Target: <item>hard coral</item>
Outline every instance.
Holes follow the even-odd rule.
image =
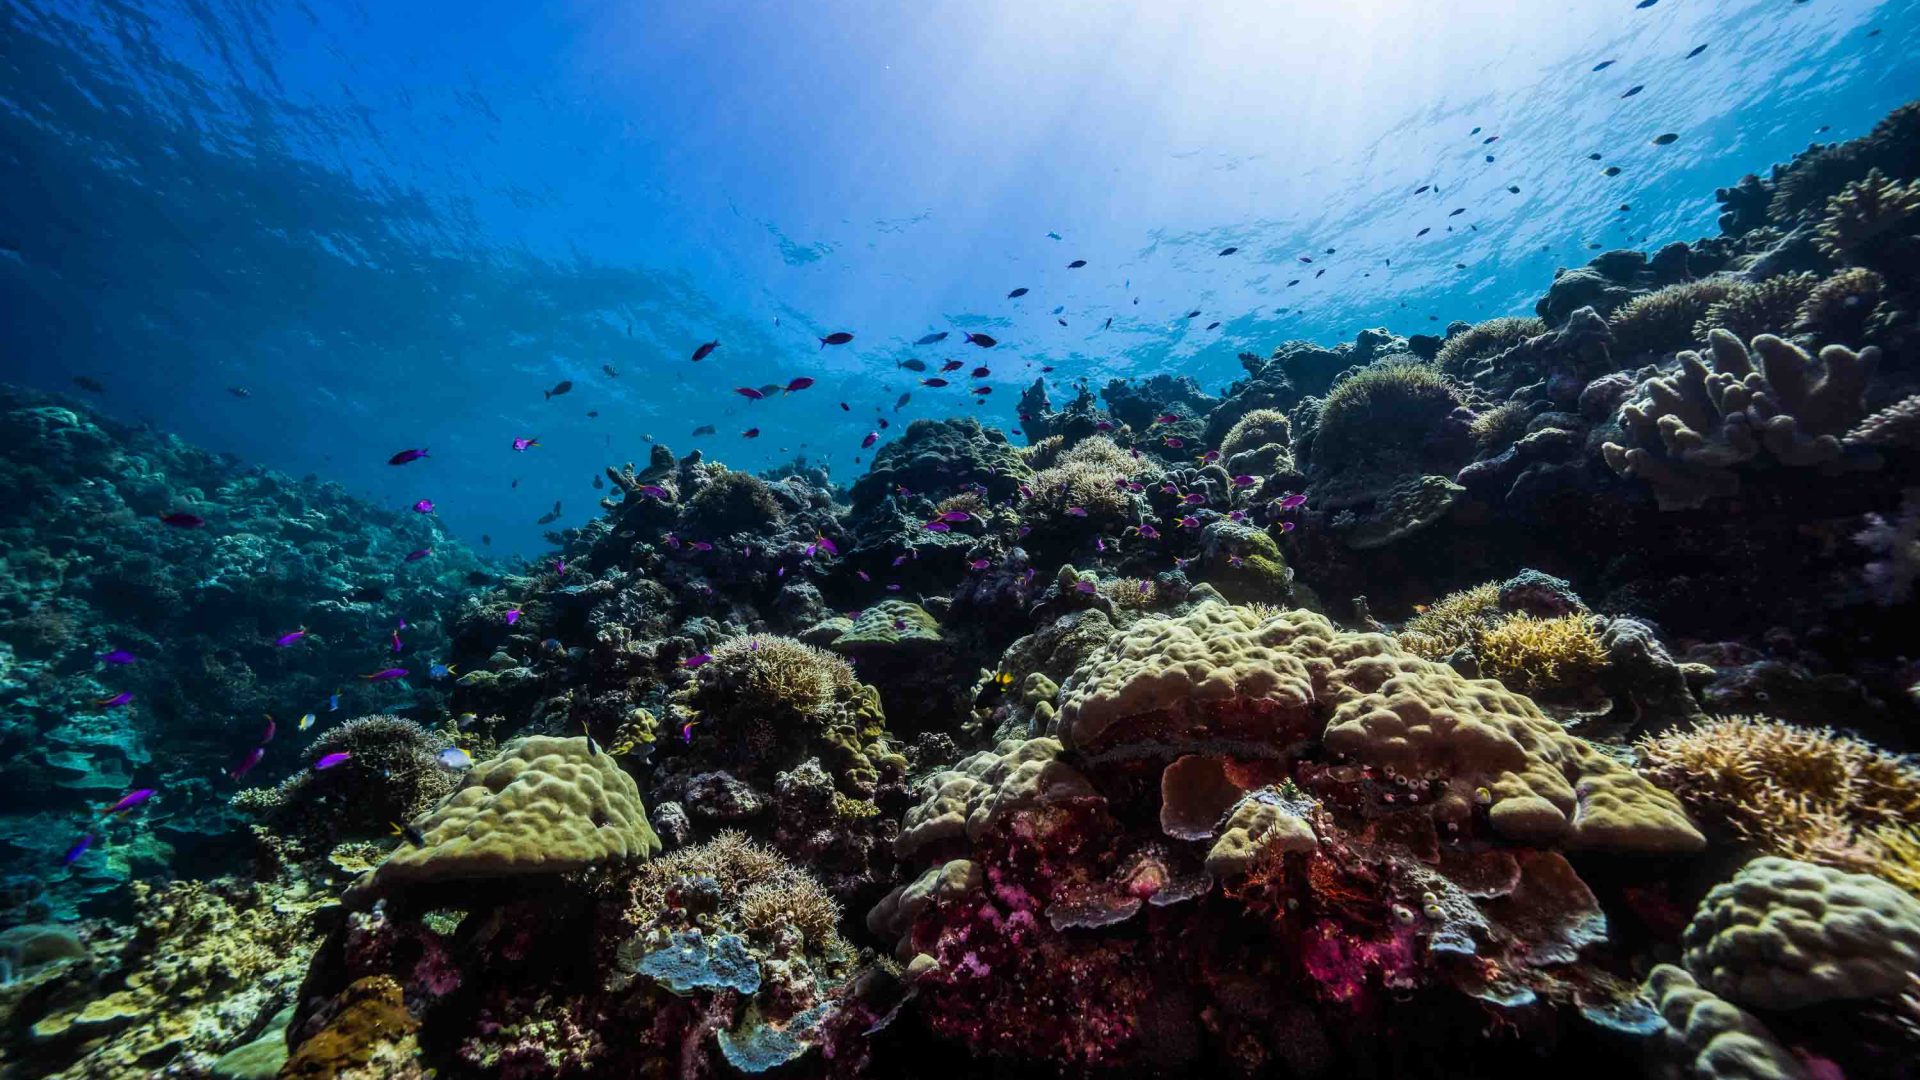
[[[1876,861],[1871,829],[1905,823],[1920,817],[1920,766],[1859,740],[1827,729],[1804,728],[1761,717],[1732,716],[1713,719],[1691,729],[1643,739],[1636,746],[1642,773],[1679,797],[1698,818],[1752,844],[1759,852],[1830,863],[1857,870],[1872,870]]]
[[[819,951],[843,948],[837,932],[839,906],[817,881],[774,849],[755,842],[740,832],[729,830],[702,844],[683,848],[639,867],[629,881],[630,903],[625,916],[637,927],[673,922],[692,922],[708,930],[733,931],[760,942],[772,942],[783,928],[799,929],[812,949]]]
[[[777,528],[784,519],[784,514],[766,482],[747,472],[723,471],[714,476],[696,490],[688,501],[687,514],[690,525],[706,534],[725,535],[746,529]]]
[[[1582,686],[1592,681],[1609,663],[1595,618],[1584,615],[1569,615],[1541,620],[1520,612],[1478,632],[1473,641],[1473,651],[1482,673],[1512,688],[1531,691]]]
[[[1685,969],[1667,963],[1654,967],[1646,985],[1666,1025],[1666,1037],[1671,1046],[1666,1056],[1682,1065],[1685,1075],[1705,1080],[1807,1080],[1809,1075],[1798,1057],[1779,1043],[1757,1018],[1701,987]]]
[[[303,769],[260,797],[235,802],[264,810],[267,821],[281,836],[297,839],[317,855],[341,840],[388,836],[393,823],[411,821],[427,812],[454,787],[455,777],[435,756],[450,745],[445,735],[425,729],[413,721],[389,715],[356,717],[320,733],[305,750],[312,760],[334,752],[351,755],[344,763],[326,771]]]
[[[1143,483],[1158,476],[1158,467],[1135,459],[1104,436],[1095,436],[1079,442],[1059,456],[1056,462],[1034,475],[1028,486],[1033,495],[1024,501],[1022,511],[1038,529],[1047,526],[1081,531],[1090,524],[1112,527],[1132,523],[1136,511],[1134,498],[1124,489],[1127,481],[1137,479]],[[1070,509],[1085,510],[1084,516],[1069,513]]]
[[[1819,279],[1814,274],[1785,274],[1754,283],[1743,283],[1707,308],[1694,328],[1690,342],[1707,341],[1715,329],[1725,330],[1744,342],[1764,334],[1787,334],[1799,320],[1802,307],[1812,295]]]
[[[1920,178],[1905,183],[1891,180],[1875,169],[1861,180],[1850,184],[1828,201],[1826,214],[1819,227],[1816,243],[1832,258],[1899,276],[1903,280],[1912,279],[1911,257],[1920,250]]]
[[[1619,308],[1607,321],[1615,340],[1614,355],[1623,361],[1642,356],[1666,354],[1695,345],[1705,338],[1696,334],[1696,326],[1711,308],[1738,291],[1740,284],[1728,278],[1707,278],[1673,285],[1638,297]]]
[[[1453,377],[1462,378],[1469,376],[1475,361],[1493,357],[1524,341],[1547,331],[1545,320],[1533,317],[1500,317],[1481,322],[1462,332],[1449,336],[1433,360],[1441,371]]]
[[[1313,445],[1316,470],[1345,459],[1375,459],[1393,450],[1410,451],[1419,445],[1462,401],[1458,392],[1436,366],[1406,360],[1386,360],[1364,368],[1333,386],[1322,404]]]
[[[1292,470],[1294,462],[1291,447],[1290,421],[1285,413],[1275,409],[1255,409],[1248,412],[1228,430],[1218,447],[1229,473],[1261,475]]]

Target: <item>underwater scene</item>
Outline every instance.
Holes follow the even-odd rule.
[[[1920,0],[1358,0],[664,4],[610,0],[0,0],[0,1080],[955,1078],[1898,1080],[1920,1074],[1920,29]]]

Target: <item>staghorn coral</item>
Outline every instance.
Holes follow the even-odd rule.
[[[1717,717],[1690,729],[1642,739],[1635,746],[1642,774],[1678,796],[1699,819],[1731,833],[1760,852],[1829,863],[1856,870],[1871,870],[1877,861],[1870,829],[1908,822],[1920,814],[1920,766],[1857,739],[1826,729],[1804,728],[1761,717]]]
[[[1472,650],[1483,674],[1516,689],[1530,692],[1587,685],[1608,666],[1608,657],[1601,640],[1598,623],[1593,617],[1579,614],[1541,619],[1519,612],[1494,625],[1482,629],[1473,637]]]
[[[1870,326],[1887,290],[1884,279],[1876,272],[1863,268],[1849,268],[1816,283],[1800,305],[1788,329],[1791,333],[1810,335],[1820,340],[1853,345],[1866,344]]]
[[[1123,485],[1131,479],[1144,483],[1159,476],[1158,467],[1136,460],[1103,435],[1084,439],[1060,455],[1055,463],[1035,474],[1028,486],[1032,494],[1022,504],[1022,513],[1032,519],[1036,530],[1044,525],[1081,531],[1089,524],[1112,526],[1132,522],[1136,504]],[[1072,507],[1085,510],[1085,517],[1067,514]]]
[[[691,527],[712,535],[727,535],[741,530],[761,528],[777,528],[785,517],[767,482],[747,472],[723,471],[712,477],[695,491],[687,503],[687,519]]]
[[[1662,355],[1693,346],[1704,340],[1704,336],[1696,336],[1696,327],[1711,308],[1736,293],[1741,284],[1728,278],[1706,278],[1700,280],[1675,284],[1635,298],[1619,308],[1607,321],[1614,338],[1613,354],[1622,360],[1651,355]]]
[[[1860,180],[1846,186],[1826,203],[1826,212],[1815,237],[1819,249],[1837,261],[1871,268],[1906,280],[1912,278],[1911,257],[1920,250],[1920,179],[1904,182],[1891,180],[1876,169]]]
[[[1686,968],[1706,989],[1740,1006],[1768,1009],[1794,1009],[1829,1001],[1892,997],[1909,988],[1909,974],[1920,969],[1920,900],[1878,878],[1784,858],[1764,856],[1748,862],[1732,879],[1709,890],[1682,937]]]
[[[1482,456],[1490,456],[1498,453],[1514,443],[1524,434],[1532,416],[1532,406],[1522,401],[1506,401],[1476,414],[1469,429]]]
[[[459,787],[425,820],[415,823],[425,842],[400,846],[356,891],[362,896],[397,886],[536,874],[558,874],[602,864],[645,859],[660,850],[635,784],[611,756],[596,751],[588,739],[528,736],[509,743],[495,756],[477,764],[465,774]]]
[[[1445,374],[1458,378],[1468,377],[1476,361],[1494,357],[1532,337],[1545,333],[1548,329],[1544,320],[1534,317],[1499,317],[1476,324],[1464,331],[1446,338],[1434,359],[1435,365]]]
[[[1707,307],[1693,330],[1689,343],[1710,340],[1713,329],[1725,330],[1744,342],[1764,334],[1787,334],[1799,320],[1803,305],[1810,299],[1819,280],[1814,274],[1781,275],[1755,283],[1743,283]]]
[[[1397,635],[1397,642],[1403,647],[1427,659],[1442,660],[1462,645],[1468,645],[1481,630],[1502,618],[1499,583],[1489,582],[1448,594],[1431,604],[1416,609],[1416,615],[1405,623]]]
[[[1619,412],[1622,431],[1634,444],[1603,443],[1604,458],[1617,474],[1647,480],[1661,509],[1690,509],[1737,491],[1740,477],[1733,469],[1765,453],[1780,464],[1799,467],[1839,464],[1842,456],[1841,436],[1862,417],[1865,384],[1880,360],[1879,350],[1871,347],[1858,352],[1832,344],[1821,350],[1818,360],[1793,344],[1768,334],[1754,339],[1751,351],[1730,334],[1716,329],[1711,335],[1712,371],[1697,352],[1680,353],[1680,371],[1648,380]]]
[[[1910,824],[1905,826],[1885,825],[1868,830],[1868,838],[1878,850],[1880,857],[1872,868],[1872,872],[1920,898],[1920,826]]]

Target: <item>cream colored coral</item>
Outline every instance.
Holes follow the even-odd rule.
[[[1093,794],[1093,790],[1081,774],[1057,758],[1063,748],[1058,740],[1045,737],[1027,740],[1006,739],[992,751],[984,751],[965,758],[954,769],[940,772],[930,780],[927,798],[908,810],[895,843],[895,852],[904,857],[935,841],[964,836],[973,841],[1014,810],[1059,799]]]
[[[1287,726],[1308,726],[1314,697],[1313,665],[1326,669],[1325,652],[1338,633],[1324,617],[1305,611],[1289,611],[1266,617],[1248,608],[1209,602],[1178,618],[1142,620],[1119,633],[1074,672],[1062,686],[1061,701],[1051,732],[1072,748],[1097,749],[1115,723],[1157,713],[1167,714],[1159,724],[1195,740],[1226,733],[1214,730],[1213,720],[1226,718],[1221,710],[1230,709],[1234,720],[1260,715],[1267,719],[1235,734],[1266,734]]]
[[[567,872],[603,863],[647,858],[660,850],[634,782],[607,753],[594,751],[586,738],[559,738],[535,735],[510,742],[495,756],[469,770],[460,786],[418,826],[425,845],[402,844],[374,873],[374,885]]]
[[[1708,892],[1683,936],[1686,968],[1707,988],[1738,1005],[1766,1009],[1790,1009],[1831,1001],[1895,996],[1908,987],[1909,974],[1920,970],[1920,901],[1880,878],[1768,855],[1750,861],[1733,878]]]
[[[1246,873],[1263,856],[1281,853],[1310,853],[1317,849],[1318,839],[1305,816],[1313,801],[1302,795],[1290,796],[1270,788],[1248,794],[1232,811],[1204,860],[1207,869],[1216,879]]]
[[[1698,1080],[1801,1080],[1808,1075],[1797,1058],[1777,1041],[1756,1018],[1699,986],[1692,976],[1678,966],[1658,964],[1650,974],[1647,985],[1668,1028],[1668,1039],[1676,1046],[1674,1055],[1685,1074]]]

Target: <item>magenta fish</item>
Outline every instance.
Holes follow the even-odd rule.
[[[102,817],[129,811],[143,804],[155,795],[155,789],[136,789],[121,797],[118,801],[102,810]]]
[[[274,645],[283,648],[289,647],[301,641],[308,634],[308,630],[303,627],[294,631],[281,635],[274,640]]]
[[[263,746],[271,742],[277,733],[277,723],[271,715],[266,714],[266,724],[258,743]]]
[[[713,546],[710,542],[702,541],[691,541],[688,546],[695,552],[708,552],[713,550]]]
[[[971,516],[968,512],[961,510],[952,510],[941,513],[938,520],[950,523],[962,523],[971,520]]]
[[[637,491],[643,496],[663,500],[669,497],[667,490],[660,486],[651,484],[638,486]]]
[[[1084,579],[1080,579],[1074,586],[1075,590],[1085,594],[1093,594],[1097,591],[1094,582]]]
[[[119,666],[130,665],[137,662],[138,657],[124,649],[116,649],[100,654],[96,657],[102,662],[110,665]]]
[[[1164,439],[1164,445],[1173,449],[1179,449],[1185,446],[1184,440],[1175,436],[1169,436]]]
[[[1279,502],[1279,508],[1283,511],[1300,508],[1305,505],[1308,497],[1304,494],[1286,494]]]
[[[338,766],[351,759],[351,752],[341,751],[327,754],[316,760],[313,766],[316,771],[324,771]]]
[[[265,753],[264,747],[256,747],[249,752],[238,764],[228,771],[229,777],[237,782],[261,762]]]
[[[505,620],[507,625],[511,626],[515,625],[521,616],[521,609],[515,608],[509,608],[505,614]]]
[[[403,465],[429,456],[426,447],[416,449],[404,449],[392,455],[389,460],[389,464],[395,466]]]
[[[1151,524],[1142,524],[1138,529],[1139,535],[1145,538],[1152,539],[1160,539],[1160,532]]]
[[[1103,420],[1096,422],[1096,431],[1103,432],[1111,431],[1115,428],[1111,422]]]
[[[1176,527],[1185,528],[1198,528],[1200,524],[1197,518],[1190,516],[1186,516],[1179,519],[1176,523]]]
[[[433,550],[431,546],[413,551],[407,554],[403,561],[407,563],[417,562],[431,555]]]
[[[1210,449],[1199,455],[1199,460],[1205,464],[1211,464],[1219,460],[1222,455],[1219,450]]]
[[[749,387],[737,387],[733,392],[750,400],[760,400],[765,396],[759,390]]]
[[[933,520],[922,525],[924,529],[938,533],[945,533],[951,531],[951,526],[944,522],[939,520]]]
[[[372,681],[389,681],[405,677],[409,673],[407,669],[398,667],[391,667],[377,672],[360,676],[363,680]]]
[[[1256,478],[1248,474],[1238,474],[1231,478],[1232,485],[1238,488],[1244,488],[1253,486],[1258,482]]]
[[[869,448],[875,444],[879,437],[878,432],[869,432],[863,439],[860,445],[862,449]]]
[[[856,575],[861,581],[870,583],[872,579],[866,571],[862,570],[856,571]]]
[[[1076,506],[1071,506],[1066,509],[1065,513],[1069,516],[1084,518],[1088,516],[1088,512],[1084,507]]]
[[[1180,499],[1181,504],[1192,506],[1205,504],[1207,500],[1203,493],[1193,492],[1185,495]]]
[[[122,691],[110,697],[94,701],[93,706],[103,708],[112,708],[124,706],[132,701],[134,696],[130,691]]]
[[[683,666],[688,669],[698,669],[711,661],[713,657],[709,654],[703,653],[698,653],[683,660]]]
[[[979,558],[970,561],[968,564],[971,569],[977,571],[983,571],[987,569],[991,566],[991,560],[984,558]]]
[[[80,858],[91,846],[94,841],[94,836],[89,833],[82,836],[62,857],[61,866],[70,866]]]
[[[788,394],[800,391],[813,386],[815,382],[814,378],[801,376],[791,379],[782,392]]]
[[[1284,521],[1277,524],[1283,533],[1289,533],[1293,531],[1297,528],[1297,523],[1292,521]]]
[[[434,512],[435,506],[431,500],[423,498],[412,504],[411,509],[416,512],[422,514],[430,514]]]
[[[511,440],[511,449],[517,452],[522,452],[540,445],[538,437],[517,437]]]
[[[1176,414],[1168,413],[1164,413],[1155,417],[1154,422],[1158,424],[1171,424],[1176,422],[1180,419]]]

